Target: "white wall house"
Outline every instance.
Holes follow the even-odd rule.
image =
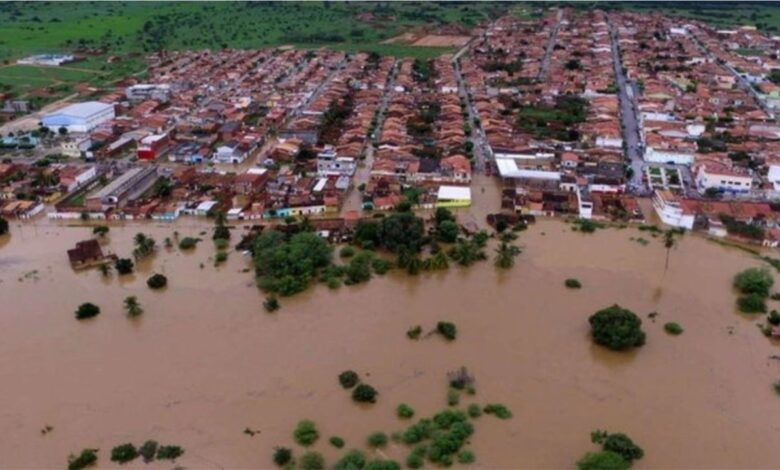
[[[83,137],[71,138],[61,143],[61,153],[66,156],[73,158],[79,158],[87,152],[92,143],[88,136],[81,136]]]
[[[689,230],[693,228],[695,218],[694,214],[686,212],[680,203],[679,199],[670,192],[665,190],[656,190],[653,199],[653,206],[657,214],[664,224],[675,227],[685,228]]]
[[[753,182],[753,177],[749,174],[736,172],[732,170],[704,164],[698,167],[696,174],[696,182],[697,188],[700,193],[704,193],[707,189],[716,189],[722,192],[739,193],[745,193],[751,190]]]
[[[357,163],[355,159],[351,157],[339,157],[334,147],[327,147],[317,155],[317,172],[319,176],[353,176],[357,167]]]

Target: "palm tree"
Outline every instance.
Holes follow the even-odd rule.
[[[138,233],[134,238],[134,243],[136,247],[133,252],[134,257],[137,259],[145,257],[153,253],[156,243],[154,239],[142,233]]]
[[[671,248],[675,245],[674,231],[670,229],[664,232],[664,245],[666,249],[665,272],[668,268],[670,252]]]
[[[498,248],[495,249],[496,256],[495,259],[495,265],[500,268],[507,269],[514,265],[515,257],[519,255],[521,251],[519,248],[504,241],[502,241]]]
[[[136,296],[128,296],[124,301],[124,308],[127,313],[130,317],[135,317],[143,313],[143,309],[138,301]]]
[[[478,245],[477,242],[469,240],[459,240],[455,246],[450,251],[449,256],[462,266],[469,266],[477,261],[485,259],[485,254]]]

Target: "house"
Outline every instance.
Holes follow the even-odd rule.
[[[694,214],[686,211],[683,207],[679,198],[667,190],[656,190],[654,194],[652,202],[655,211],[664,224],[676,227],[684,228],[689,230],[693,228],[695,218]]]
[[[707,189],[714,189],[720,192],[728,192],[733,194],[740,193],[748,193],[752,189],[753,177],[745,170],[738,171],[736,168],[730,168],[726,165],[722,163],[713,161],[709,161],[697,165],[696,178],[696,184],[700,193],[704,193]]]
[[[324,150],[318,153],[317,158],[317,173],[321,176],[351,176],[355,173],[357,166],[355,159],[351,157],[338,157],[335,147],[327,146]]]
[[[59,171],[60,188],[69,193],[77,189],[97,176],[97,170],[95,166],[83,167],[68,166]]]
[[[72,268],[75,269],[82,269],[96,266],[110,262],[115,259],[115,255],[104,255],[99,243],[94,239],[77,242],[75,248],[66,251]]]
[[[238,142],[232,141],[218,147],[214,153],[213,158],[217,163],[226,163],[239,164],[246,160],[248,153]]]
[[[150,135],[143,138],[139,141],[137,149],[137,157],[142,160],[154,161],[168,151],[170,143],[170,141],[167,134],[162,134],[160,135]]]
[[[92,142],[88,135],[68,139],[61,144],[61,152],[62,154],[72,158],[79,158],[85,155],[92,144]]]
[[[443,185],[438,188],[436,207],[467,207],[471,205],[471,191],[469,187],[465,186],[447,186]]]

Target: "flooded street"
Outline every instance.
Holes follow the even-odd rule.
[[[421,418],[446,406],[446,372],[465,365],[477,378],[477,395],[462,398],[461,403],[505,403],[515,415],[505,422],[486,415],[476,420],[472,445],[480,468],[570,468],[586,451],[595,450],[589,435],[595,429],[626,432],[646,450],[634,468],[771,468],[780,463],[780,399],[770,385],[780,378],[780,362],[768,357],[780,351],[756,329],[756,321],[735,313],[731,279],[738,270],[762,264],[746,253],[686,234],[672,252],[666,273],[663,242],[633,229],[577,233],[559,221],[539,221],[516,240],[524,249],[513,269],[500,273],[490,260],[469,268],[412,277],[396,272],[362,285],[331,291],[321,284],[292,299],[281,299],[281,311],[266,314],[246,258],[233,251],[225,264],[215,268],[210,234],[191,254],[163,248],[128,279],[105,278],[96,270],[74,273],[67,263],[66,249],[92,236],[90,228],[58,226],[42,220],[38,225],[12,225],[12,236],[0,240],[0,468],[63,468],[69,453],[88,447],[100,448],[99,466],[108,467],[111,446],[150,439],[183,446],[186,454],[176,462],[188,468],[269,468],[274,445],[294,447],[291,432],[299,419],[315,420],[322,436],[315,446],[331,465],[342,454],[327,443],[328,436],[344,436],[347,448],[363,448],[366,436],[375,431],[396,432],[409,424],[394,417],[399,402],[412,404]],[[648,343],[632,354],[613,353],[590,344],[587,317],[616,302],[641,316]],[[129,257],[136,232],[149,233],[162,245],[166,236],[197,236],[206,226],[185,223],[113,226],[104,249]],[[357,407],[335,379],[344,369],[355,369],[380,392],[377,404],[369,408]],[[444,319],[458,326],[458,339],[448,344],[437,336],[414,342],[405,337],[408,327],[419,324],[427,331]],[[103,309],[99,317],[79,323],[72,313],[81,302],[94,302]],[[121,300],[136,294],[146,312],[138,320],[125,317]],[[151,292],[144,281],[154,271],[168,276],[168,288]],[[496,189],[482,196],[478,183],[473,186],[475,204],[496,207]],[[392,442],[383,453],[403,463],[410,450]],[[678,321],[686,331],[676,338],[662,331],[665,321]],[[569,277],[580,279],[583,289],[566,289],[562,283]],[[646,247],[630,238],[641,236],[651,241]],[[261,431],[252,438],[242,432],[246,427]],[[45,436],[39,431],[48,424],[55,429]],[[658,311],[655,323],[646,315]]]

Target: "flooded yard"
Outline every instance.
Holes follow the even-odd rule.
[[[395,406],[405,401],[423,417],[446,406],[446,372],[465,365],[477,378],[477,395],[462,399],[462,404],[500,402],[512,409],[515,418],[503,422],[487,415],[476,420],[472,446],[480,468],[569,468],[587,451],[594,450],[589,433],[596,429],[625,432],[644,448],[646,455],[634,468],[770,468],[780,463],[780,399],[770,385],[780,378],[780,362],[769,358],[780,349],[759,333],[754,320],[735,312],[731,280],[736,271],[761,264],[748,254],[686,234],[672,251],[667,271],[663,242],[635,229],[610,229],[584,235],[557,221],[540,221],[517,239],[523,251],[513,269],[501,273],[489,262],[416,277],[394,272],[362,285],[331,291],[321,284],[292,299],[281,298],[281,311],[266,314],[246,257],[232,251],[226,264],[214,267],[215,250],[208,234],[191,254],[162,248],[129,278],[104,277],[96,270],[74,273],[67,263],[66,249],[92,236],[90,228],[58,226],[43,220],[36,225],[12,225],[12,235],[0,240],[0,468],[62,468],[69,453],[88,447],[100,448],[99,467],[108,466],[111,446],[150,439],[183,446],[186,454],[176,462],[188,468],[269,468],[274,445],[294,446],[291,433],[298,420],[309,418],[317,423],[322,437],[315,447],[331,465],[341,453],[326,443],[330,435],[344,436],[347,448],[363,448],[366,436],[375,431],[395,432],[409,425],[395,417]],[[592,313],[615,302],[641,315],[648,344],[634,352],[622,354],[591,345],[587,320]],[[129,257],[135,233],[150,233],[160,245],[177,230],[181,236],[197,236],[206,226],[182,224],[112,226],[103,248]],[[354,369],[379,391],[378,403],[365,409],[354,404],[335,379],[344,369]],[[414,324],[430,330],[441,319],[457,324],[459,338],[449,344],[436,336],[411,342],[404,333]],[[95,319],[78,322],[72,313],[81,302],[94,302],[103,310]],[[136,294],[146,313],[131,320],[122,311],[122,300]],[[152,292],[144,281],[155,271],[168,276],[168,288]],[[402,463],[410,450],[392,442],[383,452]],[[686,332],[675,338],[662,330],[666,321],[680,322]],[[565,289],[565,278],[579,278],[583,289]],[[260,432],[252,437],[242,433],[248,427]],[[648,244],[630,240],[642,236]]]

